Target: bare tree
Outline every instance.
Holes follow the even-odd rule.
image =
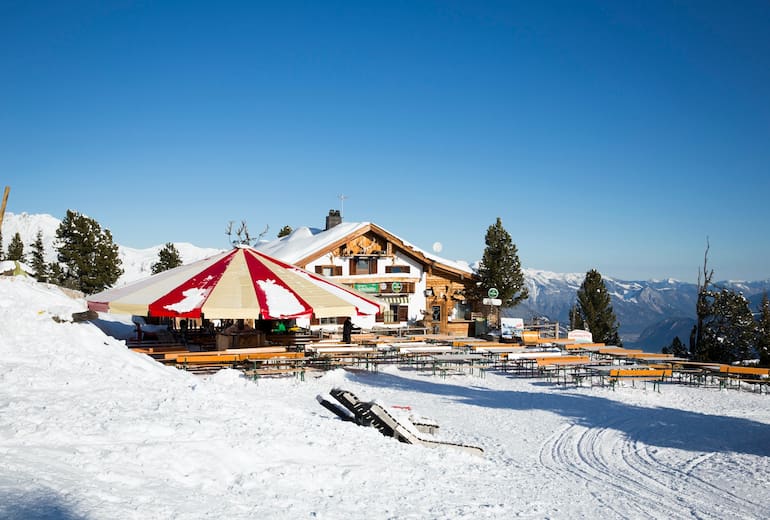
[[[708,254],[710,247],[709,241],[707,236],[707,241],[702,271],[698,273],[696,310],[697,320],[697,327],[695,339],[694,352],[690,353],[697,358],[703,354],[703,340],[704,322],[711,312],[711,306],[709,302],[710,294],[710,288],[714,274],[713,269],[708,269]]]
[[[239,228],[235,232],[235,238],[233,238],[233,221],[230,221],[225,232],[231,244],[235,246],[244,244],[249,245],[262,239],[262,237],[269,231],[269,225],[266,226],[263,232],[259,234],[257,238],[252,238],[248,229],[247,223],[245,221],[241,221]]]

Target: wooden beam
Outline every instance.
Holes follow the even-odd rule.
[[[6,207],[8,196],[9,196],[10,188],[9,186],[5,186],[4,193],[1,206],[0,207],[0,231],[2,228],[2,224]]]

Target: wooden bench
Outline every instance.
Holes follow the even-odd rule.
[[[148,345],[141,347],[129,347],[132,352],[134,352],[146,355],[162,363],[167,364],[170,362],[169,358],[174,359],[178,355],[183,354],[187,354],[190,352],[187,346],[174,343],[176,344],[170,344]]]
[[[555,375],[556,383],[560,383],[562,374],[565,386],[568,381],[568,376],[571,376],[573,382],[579,386],[586,374],[580,373],[579,370],[590,362],[590,357],[586,355],[565,355],[554,357],[539,357],[535,358],[535,362],[538,372],[546,377],[550,383]]]
[[[306,354],[303,352],[282,352],[272,353],[267,352],[263,353],[253,353],[235,354],[243,361],[264,361],[284,359],[301,360],[306,359]]]
[[[206,364],[211,365],[235,365],[239,360],[239,356],[234,354],[199,354],[182,354],[176,356],[176,363],[184,365]]]
[[[547,357],[539,357],[535,358],[536,363],[539,368],[543,368],[549,366],[558,366],[575,365],[586,364],[590,362],[590,358],[587,356],[569,355],[571,356]]]
[[[752,367],[736,365],[726,365],[720,365],[720,372],[733,375],[746,376],[755,376],[759,377],[770,378],[770,368]]]
[[[653,369],[625,369],[620,368],[616,369],[610,369],[608,375],[610,387],[615,389],[615,385],[621,380],[631,380],[633,386],[636,381],[653,382],[653,389],[660,391],[659,383],[672,376],[672,371],[670,368],[666,369],[661,368]]]
[[[724,388],[729,387],[731,382],[735,382],[739,390],[742,382],[758,387],[761,394],[763,388],[770,384],[770,369],[767,368],[720,364],[719,368],[720,386]]]

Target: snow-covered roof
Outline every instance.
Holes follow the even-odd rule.
[[[259,244],[255,248],[262,252],[289,263],[296,263],[305,258],[326,250],[347,237],[369,227],[373,226],[398,239],[408,248],[434,262],[462,271],[473,274],[473,270],[467,262],[449,260],[427,252],[412,244],[395,234],[369,222],[343,222],[325,230],[303,226],[298,228],[288,235],[277,239]]]

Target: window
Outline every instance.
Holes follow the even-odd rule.
[[[455,302],[453,312],[453,318],[459,320],[467,320],[471,319],[471,307],[469,304],[460,302]]]
[[[377,274],[377,258],[361,257],[355,257],[350,260],[350,275]]]
[[[377,321],[393,324],[408,321],[408,305],[391,304],[383,311],[382,315],[377,314]]]
[[[322,265],[315,267],[315,272],[324,276],[342,276],[342,267],[333,265]]]
[[[386,266],[386,273],[409,273],[410,271],[410,266],[406,265],[392,265],[390,266]]]

